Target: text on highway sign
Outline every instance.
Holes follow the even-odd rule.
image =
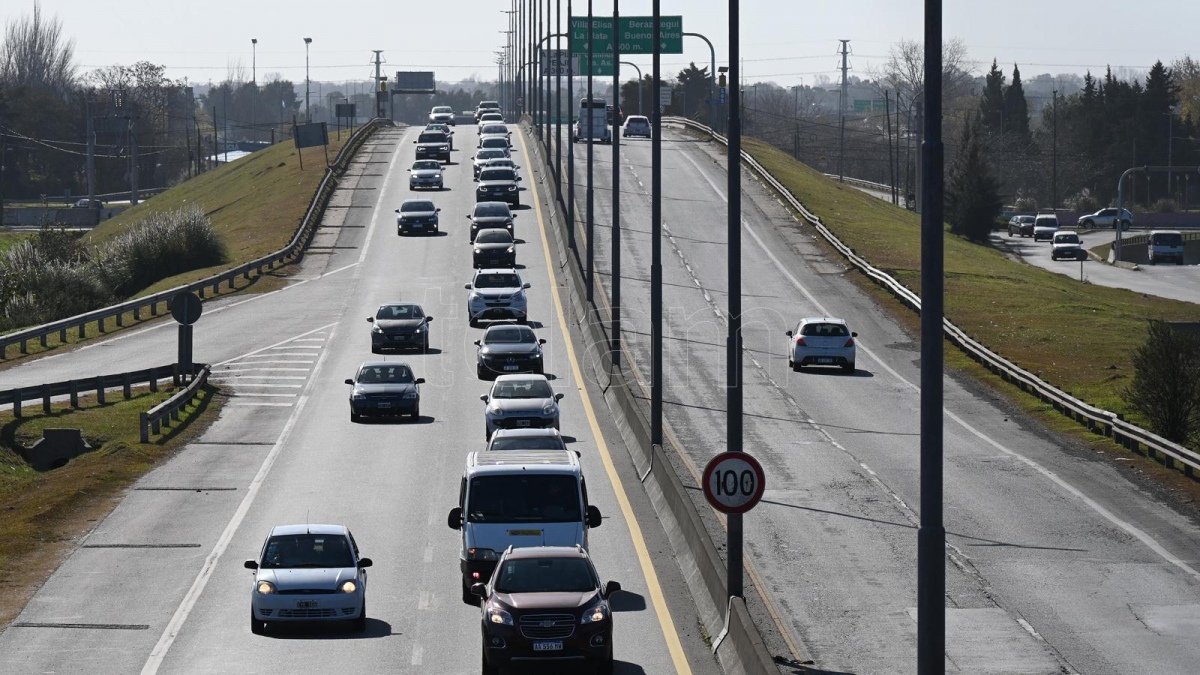
[[[619,30],[619,50],[622,55],[654,54],[653,17],[647,16],[620,17]],[[661,16],[660,21],[660,54],[682,54],[682,16]],[[613,50],[613,17],[592,17],[593,55],[611,54]],[[571,17],[569,39],[571,52],[579,54],[588,52],[588,18],[584,17]]]
[[[702,480],[705,497],[714,508],[725,513],[737,514],[749,511],[761,500],[765,487],[765,476],[761,464],[750,455],[738,452],[725,452],[714,457],[706,466]]]

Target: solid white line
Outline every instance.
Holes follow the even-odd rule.
[[[292,407],[294,403],[261,402],[230,402],[225,404],[225,407]]]
[[[943,413],[965,430],[1003,453],[1019,460],[1079,499],[1087,506],[1114,525],[1130,534],[1163,559],[1199,581],[1200,572],[1169,551],[1149,534],[1119,517],[1056,474],[1030,458],[1001,444],[971,425],[944,406]],[[760,249],[772,262],[779,272],[789,280],[793,286],[805,295],[824,316],[832,316],[796,277],[792,275],[764,242],[743,220],[743,228],[754,240]],[[908,380],[859,342],[859,348],[895,378],[915,391],[920,391],[920,386]],[[684,157],[688,159],[723,200],[724,195],[719,188],[685,152]]]
[[[301,358],[314,356],[315,354],[308,352],[273,352],[269,353],[257,354],[244,357],[242,358],[253,359],[266,359],[284,357],[299,357]]]
[[[261,380],[282,380],[299,381],[308,380],[307,376],[257,375],[229,374],[233,371],[221,371],[221,375],[212,375],[208,378],[210,381],[215,380],[235,382],[242,382],[248,379]]]
[[[263,398],[267,397],[278,398],[296,398],[298,394],[286,394],[247,392],[233,392],[227,395],[231,397],[242,398]]]
[[[307,360],[263,360],[261,361],[250,361],[243,363],[237,363],[237,365],[255,365],[267,363],[274,364],[297,364],[295,365],[311,364],[315,361]],[[236,362],[240,359],[246,357],[240,356],[216,365],[218,366]]]
[[[319,350],[324,347],[317,345],[301,345],[291,344],[286,346],[272,348],[272,349],[285,350],[291,349],[300,350]]]
[[[298,389],[303,386],[299,384],[284,384],[264,383],[244,382],[239,379],[227,379],[223,381],[230,386],[256,388],[279,388]],[[234,395],[254,395],[239,391],[234,393]]]
[[[252,367],[250,368],[230,369],[215,371],[222,375],[227,374],[266,371],[293,372],[307,372],[311,369],[305,368],[271,367],[262,367],[260,368]]]

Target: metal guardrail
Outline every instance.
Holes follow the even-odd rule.
[[[893,188],[888,185],[856,178],[846,177],[842,177],[841,181],[853,187],[857,187],[882,192],[891,192]],[[822,175],[828,178],[839,179],[839,175],[826,173]]]
[[[165,401],[145,412],[140,413],[139,417],[140,435],[141,442],[148,443],[151,433],[155,435],[159,434],[163,426],[169,427],[173,421],[179,421],[179,411],[184,407],[189,404],[199,390],[207,384],[211,369],[209,365],[204,364],[188,386]]]
[[[0,391],[0,406],[11,405],[14,418],[21,418],[24,401],[41,400],[43,414],[51,414],[53,397],[70,396],[70,407],[77,408],[79,395],[94,392],[100,405],[104,405],[106,390],[121,387],[124,398],[128,400],[132,397],[132,387],[136,385],[148,384],[151,392],[157,392],[159,381],[167,379],[180,381],[175,364],[130,372],[97,376],[89,378],[22,387]]]
[[[159,315],[160,307],[178,292],[195,292],[203,299],[208,289],[217,294],[223,282],[232,290],[238,275],[248,280],[253,271],[258,276],[284,262],[293,262],[300,257],[314,234],[318,223],[339,176],[346,170],[349,160],[370,134],[379,127],[392,125],[390,121],[380,118],[375,119],[356,130],[327,169],[302,220],[289,244],[278,251],[198,281],[82,314],[0,336],[0,360],[8,359],[8,347],[18,345],[21,354],[27,354],[29,342],[36,339],[43,348],[48,346],[49,335],[57,333],[59,344],[66,344],[68,329],[77,328],[79,338],[86,338],[88,324],[95,324],[97,331],[104,334],[106,320],[115,318],[116,327],[124,326],[124,314],[132,313],[134,323],[141,321],[143,310],[148,310],[151,317]]]
[[[1185,474],[1192,478],[1200,467],[1200,454],[1124,420],[1120,414],[1093,406],[1066,393],[991,351],[943,317],[944,334],[953,343],[982,365],[1005,380],[1034,395],[1068,417],[1130,450],[1162,460],[1165,465],[1172,468],[1179,462]],[[790,205],[854,266],[918,313],[922,310],[920,297],[886,273],[874,267],[843,243],[780,182],[773,176],[746,151],[742,151],[742,161],[783,197]],[[727,139],[704,125],[682,118],[664,118],[664,122],[679,125],[705,134],[726,145]]]

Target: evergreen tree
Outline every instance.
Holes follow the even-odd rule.
[[[1004,97],[1004,85],[1005,77],[994,58],[991,69],[986,77],[986,83],[980,101],[980,113],[985,127],[991,132],[1004,131],[1005,104]]]
[[[1023,90],[1019,69],[1015,64],[1011,83],[1004,91],[1004,107],[1005,127],[1008,132],[1014,134],[1020,138],[1024,139],[1029,137],[1029,123],[1028,106]]]
[[[960,138],[958,155],[947,174],[945,215],[950,224],[951,232],[975,242],[986,242],[1003,205],[998,182],[983,154],[978,132],[981,124],[977,118],[964,125]]]

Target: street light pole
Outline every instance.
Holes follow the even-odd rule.
[[[729,0],[728,12],[730,87],[728,124],[727,199],[728,334],[726,341],[726,423],[727,427],[726,452],[743,452],[742,328],[741,241],[741,144],[742,128],[740,54],[740,19],[739,0]],[[743,580],[743,515],[731,513],[727,515],[727,592],[729,597],[744,597]],[[658,140],[657,128],[654,139]]]
[[[311,122],[311,116],[309,104],[310,94],[309,60],[309,46],[313,40],[308,37],[303,38],[305,44],[306,50],[305,104],[305,112],[306,122]]]
[[[610,364],[613,372],[619,372],[621,360],[620,344],[621,334],[621,241],[620,218],[620,136],[616,132],[615,123],[612,138],[612,198],[611,289]],[[619,41],[614,39],[612,57],[614,64],[613,82],[614,92],[614,111],[620,107],[620,66]],[[613,0],[613,27],[619,26],[619,0]],[[638,68],[639,92],[640,97],[641,74]],[[641,103],[639,99],[639,113]]]
[[[252,46],[252,84],[256,84],[256,46],[258,42],[256,38],[251,38]]]

